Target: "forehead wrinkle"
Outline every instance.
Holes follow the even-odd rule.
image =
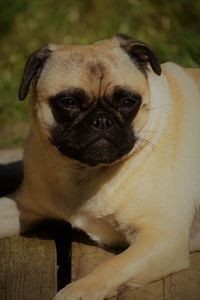
[[[98,62],[89,61],[88,64],[89,70],[92,75],[100,78],[102,76],[102,72],[103,73],[105,68],[103,64],[101,63],[103,62],[97,61]]]
[[[100,80],[99,85],[99,99],[101,99],[101,94],[102,86],[104,75],[103,73],[102,73],[100,78],[98,79]]]
[[[100,61],[94,59],[87,62],[88,73],[89,77],[89,81],[93,88],[93,92],[92,92],[97,98],[101,98],[102,83],[104,76],[105,71],[105,67],[103,63]]]
[[[105,98],[105,97],[110,86],[112,86],[112,82],[110,81],[105,85],[103,97]]]

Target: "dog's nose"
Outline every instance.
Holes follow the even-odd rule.
[[[110,118],[103,115],[99,115],[101,116],[98,116],[93,120],[92,124],[95,129],[103,131],[107,131],[112,128],[113,124],[113,120]]]

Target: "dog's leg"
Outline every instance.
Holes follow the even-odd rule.
[[[20,232],[20,213],[17,204],[15,200],[15,195],[11,195],[0,198],[0,238],[6,237],[14,235],[18,235]]]
[[[175,238],[173,232],[169,233],[155,229],[154,231],[147,230],[147,232],[140,233],[134,244],[129,247],[126,251],[110,259],[96,268],[95,270],[85,277],[69,285],[58,293],[54,300],[102,300],[114,290],[130,281],[131,281],[131,285],[136,287],[144,285],[145,283],[157,280],[169,274],[188,267],[189,263],[189,257],[187,249],[187,239],[183,233],[178,233]]]

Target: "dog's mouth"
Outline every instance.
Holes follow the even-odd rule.
[[[80,158],[80,161],[89,165],[94,166],[100,164],[108,164],[112,163],[118,159],[120,158],[120,154],[116,146],[113,142],[108,139],[104,137],[102,137],[89,144],[84,150]]]
[[[59,135],[55,132],[51,141],[53,145],[57,148],[61,154],[67,157],[89,166],[108,165],[112,164],[122,159],[125,155],[131,151],[135,143],[134,134],[127,139],[126,135],[117,135],[99,134],[92,138],[92,135],[86,135],[84,139],[81,135],[75,138],[67,139],[62,139],[63,135]]]

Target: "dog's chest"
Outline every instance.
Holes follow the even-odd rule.
[[[101,245],[114,246],[127,246],[129,242],[128,242],[126,237],[120,229],[118,225],[115,221],[113,217],[114,216],[109,216],[106,218],[97,218],[90,216],[85,213],[82,213],[77,215],[71,219],[71,223],[74,228],[76,228],[80,229],[84,231],[88,234],[90,238],[96,242]]]

